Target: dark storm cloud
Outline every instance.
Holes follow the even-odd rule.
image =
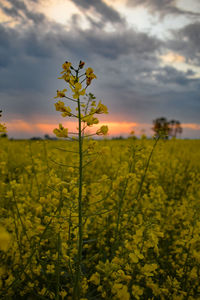
[[[11,64],[15,56],[16,57],[18,55],[19,49],[15,49],[18,48],[17,43],[18,37],[21,35],[16,30],[11,28],[7,28],[4,26],[0,24],[0,71],[2,67],[4,68]]]
[[[169,14],[175,15],[179,15],[196,16],[200,16],[200,13],[196,12],[188,11],[181,9],[178,7],[177,6],[177,1],[175,0],[127,0],[127,4],[134,7],[137,6],[145,6],[152,14],[157,13],[162,17]]]
[[[138,55],[144,57],[145,55],[150,56],[154,53],[157,52],[162,45],[162,43],[158,38],[148,36],[146,33],[141,33],[133,30],[129,30],[125,28],[118,32],[106,32],[102,30],[96,29],[82,30],[79,28],[76,33],[76,41],[74,41],[74,46],[79,46],[75,43],[82,45],[87,48],[85,49],[90,49],[90,53],[101,56],[105,58],[114,60],[118,58],[122,55]],[[64,47],[70,44],[69,42],[72,38],[67,38],[63,35],[59,37],[62,44]],[[86,52],[83,48],[83,52]]]
[[[161,100],[161,107],[160,107],[168,118],[176,118],[180,120],[182,122],[195,123],[199,123],[199,116],[200,108],[199,93],[197,88],[195,89],[190,89],[183,91],[175,91],[173,90],[166,93],[161,94],[159,97]]]
[[[11,5],[11,7],[7,7],[2,4],[0,4],[0,7],[5,14],[11,17],[15,18],[20,19],[23,21],[32,20],[35,24],[41,23],[45,21],[45,17],[44,14],[31,11],[28,9],[24,1],[22,0],[7,0],[7,3]]]
[[[80,8],[86,11],[92,8],[99,14],[104,22],[119,23],[124,23],[124,20],[116,10],[110,6],[107,5],[104,1],[100,0],[70,0],[74,3]]]
[[[81,14],[73,15],[67,29],[55,22],[48,20],[45,16],[28,10],[26,2],[14,0],[8,0],[12,5],[8,14],[19,19],[20,25],[27,22],[27,26],[18,26],[11,28],[4,24],[0,24],[0,90],[1,108],[9,115],[17,114],[27,120],[33,115],[57,116],[51,101],[56,93],[56,89],[63,88],[63,81],[57,80],[63,61],[69,60],[76,64],[81,59],[85,61],[88,66],[92,66],[99,80],[95,80],[90,90],[108,106],[111,114],[119,115],[119,121],[123,121],[124,115],[127,121],[149,122],[157,117],[164,115],[169,118],[178,118],[183,122],[197,121],[198,112],[200,108],[198,92],[200,88],[199,80],[191,78],[196,74],[191,70],[182,72],[170,67],[161,67],[159,55],[170,49],[183,54],[188,60],[192,59],[190,53],[196,53],[194,57],[198,59],[199,43],[199,23],[190,24],[180,30],[173,33],[173,40],[164,42],[149,34],[129,28],[117,12],[102,1],[84,1],[73,0],[73,2],[84,10],[93,7],[101,16],[101,22],[87,15],[91,28],[82,30],[81,21]],[[113,31],[106,31],[103,20],[112,22]],[[184,121],[180,117],[184,115]]]
[[[30,107],[30,103],[26,107],[27,96],[28,92],[33,93],[38,92],[45,93],[49,90],[54,91],[52,87],[61,84],[56,79],[59,71],[64,60],[68,59],[73,60],[77,63],[77,59],[84,59],[88,65],[92,65],[98,71],[99,75],[102,79],[100,85],[110,88],[114,81],[119,82],[118,91],[121,83],[125,89],[126,85],[134,87],[134,76],[129,68],[131,66],[138,76],[147,69],[150,71],[156,60],[153,54],[159,48],[160,44],[159,40],[149,37],[145,34],[133,31],[125,31],[113,34],[106,32],[100,32],[89,30],[83,31],[79,28],[68,31],[57,25],[57,29],[52,23],[52,29],[45,32],[43,27],[30,26],[25,32],[0,25],[0,52],[1,56],[0,63],[0,88],[2,92],[8,91],[17,94],[15,102],[18,108],[24,115],[31,112]],[[34,104],[35,109],[31,111],[40,111],[41,107],[41,98],[35,97]],[[4,95],[3,103],[16,111],[13,107],[12,101],[7,101]],[[122,60],[121,67],[115,60],[121,58]],[[24,91],[24,101],[21,100],[23,93],[20,93],[20,98],[18,91]],[[124,62],[124,57],[128,62]],[[128,77],[132,76],[132,81]],[[121,81],[120,77],[124,78]]]
[[[136,55],[144,56],[147,54],[154,53],[155,51],[159,51],[159,48],[162,44],[158,39],[151,37],[144,33],[137,32],[133,30],[124,30],[120,32],[116,32],[112,33],[100,31],[101,32],[90,30],[88,30],[82,33],[84,38],[87,42],[92,48],[95,52],[107,58],[114,59],[118,58],[121,55]]]
[[[200,58],[199,60],[200,52],[200,22],[196,22],[186,26],[179,30],[173,31],[173,39],[169,41],[168,40],[168,45],[171,49],[180,53],[184,55],[189,63],[194,63],[192,64],[200,65]]]
[[[38,58],[50,58],[56,55],[56,51],[60,50],[64,51],[66,48],[68,52],[72,52],[78,56],[82,53],[84,57],[90,57],[96,55],[101,56],[104,58],[113,60],[120,57],[122,55],[136,55],[148,59],[157,52],[158,52],[163,43],[157,38],[149,36],[145,33],[138,32],[134,30],[126,29],[126,27],[121,27],[121,30],[117,32],[107,32],[98,28],[94,28],[86,30],[82,30],[78,24],[78,16],[73,16],[72,21],[72,30],[67,31],[60,25],[49,22],[47,30],[42,25],[28,26],[24,31],[0,25],[0,52],[4,58],[3,63],[6,65],[14,56],[16,60],[17,55],[24,57],[24,61],[26,61],[26,56]]]
[[[183,90],[193,80],[188,77],[194,74],[189,71],[184,73],[172,68],[166,67],[162,68],[158,66],[158,58],[155,56],[164,45],[159,39],[147,35],[147,34],[124,28],[119,32],[112,33],[97,29],[82,30],[78,25],[77,15],[72,21],[75,25],[71,31],[64,30],[62,26],[48,23],[51,30],[45,31],[42,26],[35,27],[31,26],[24,32],[20,32],[16,29],[6,28],[1,25],[0,28],[1,35],[0,48],[4,56],[3,62],[7,64],[7,68],[1,67],[0,72],[1,80],[0,85],[1,91],[5,93],[2,97],[2,104],[6,106],[8,111],[14,111],[20,113],[25,116],[35,113],[46,113],[53,110],[46,99],[53,97],[60,83],[56,79],[62,63],[67,58],[76,60],[82,58],[96,70],[98,78],[100,78],[99,87],[96,88],[97,96],[110,99],[111,108],[114,113],[120,110],[129,115],[131,121],[131,110],[140,116],[146,113],[146,107],[151,107],[153,117],[153,110],[158,111],[160,106],[158,98],[154,96],[156,92],[161,99],[163,94],[169,89],[170,85],[181,86]],[[7,89],[14,95],[10,98],[5,96]],[[49,96],[42,99],[42,93]],[[49,106],[45,108],[44,102]]]
[[[61,65],[64,60],[68,59],[77,62],[78,58],[86,61],[88,66],[92,66],[100,79],[96,93],[102,98],[101,92],[103,88],[111,90],[114,80],[120,84],[114,89],[119,92],[122,84],[125,90],[128,86],[133,91],[134,86],[135,74],[131,74],[136,71],[138,76],[147,69],[150,71],[153,63],[156,61],[155,55],[162,43],[157,39],[146,34],[132,30],[128,30],[124,27],[121,28],[121,32],[116,32],[112,33],[97,29],[82,30],[79,25],[78,16],[72,18],[72,29],[67,31],[61,26],[57,24],[49,22],[47,31],[41,24],[33,26],[29,25],[24,31],[0,25],[0,52],[3,58],[0,67],[0,75],[1,105],[6,108],[6,111],[20,113],[24,117],[31,116],[31,114],[45,114],[50,111],[52,113],[53,108],[49,104],[49,98],[53,98],[56,90],[63,83],[56,80],[60,71]],[[119,94],[117,102],[121,105]],[[8,90],[10,96],[5,96]],[[115,60],[121,60],[120,63]],[[46,109],[44,103],[46,103]]]
[[[109,103],[108,107],[114,115],[117,115],[121,122],[125,119],[120,117],[124,115],[127,122],[135,121],[140,123],[142,121],[151,124],[153,119],[157,117],[165,116],[169,119],[177,119],[184,123],[199,123],[199,117],[200,107],[199,94],[197,88],[193,89],[177,90],[170,88],[170,85],[166,83],[166,89],[163,89],[156,84],[150,84],[150,93],[147,93],[148,87],[146,89],[146,83],[140,86],[136,92],[135,88],[127,90],[123,90],[119,94],[119,90],[116,90],[112,93],[110,98],[112,99]],[[103,99],[106,99],[105,95]],[[109,95],[109,92],[106,93]]]
[[[197,81],[196,79],[192,79],[188,76],[191,76],[195,74],[196,73],[191,70],[189,70],[186,72],[179,71],[173,67],[167,66],[159,70],[154,76],[155,79],[159,82],[167,84],[169,83],[181,85],[185,86],[189,84]]]
[[[52,57],[56,48],[55,45],[55,38],[54,34],[42,33],[38,35],[38,30],[36,27],[32,27],[28,28],[25,32],[20,32],[16,29],[4,26],[0,24],[0,69],[9,65],[9,66],[12,71],[12,65],[18,61],[21,60],[21,68],[19,69],[16,71],[20,72],[20,70],[27,62],[28,57],[34,57],[39,59],[41,58],[46,59],[44,58]]]

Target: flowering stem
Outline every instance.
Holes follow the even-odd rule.
[[[61,270],[60,269],[61,253],[62,250],[61,249],[62,242],[61,237],[60,231],[61,227],[57,235],[57,257],[56,274],[56,296],[55,300],[59,300],[60,284],[60,274]],[[62,199],[62,194],[60,191],[60,198],[58,210],[59,216],[61,215]]]
[[[83,236],[82,219],[82,176],[83,166],[82,168],[83,160],[82,144],[83,140],[81,126],[81,111],[80,100],[78,97],[78,107],[79,127],[79,176],[79,188],[78,207],[78,219],[79,217],[78,224],[79,231],[78,234],[78,252],[76,266],[75,280],[73,294],[73,299],[75,300],[79,300],[80,298],[80,277],[81,273],[82,253]],[[78,70],[77,72],[77,78],[78,76]]]
[[[145,168],[144,173],[141,179],[140,185],[136,196],[136,201],[138,201],[140,195],[142,190],[143,185],[146,175],[147,171],[149,167],[149,166],[153,153],[160,138],[160,136],[158,136],[155,140],[155,141],[152,148],[150,155],[149,155],[147,163]]]

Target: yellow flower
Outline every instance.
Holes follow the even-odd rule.
[[[129,257],[132,263],[138,263],[138,261],[139,261],[137,256],[133,253],[131,253],[130,252]]]
[[[129,300],[130,298],[130,294],[129,294],[127,286],[120,283],[114,283],[113,287],[112,288],[112,293],[115,294],[116,294],[117,298],[118,299]]]
[[[60,292],[61,299],[64,299],[67,294],[67,292],[63,290],[61,291]]]
[[[93,274],[90,278],[90,280],[93,284],[98,285],[100,284],[100,277],[99,272],[98,274],[97,272]]]
[[[5,124],[1,124],[0,122],[0,132],[6,133],[5,132],[7,131],[6,128]]]
[[[143,295],[143,289],[140,287],[136,285],[132,285],[132,293],[135,298],[139,300],[141,298],[139,297]]]
[[[92,115],[88,115],[90,116],[86,116],[82,118],[83,121],[87,123],[88,126],[92,126],[94,124],[98,124],[99,122],[99,120]]]
[[[56,136],[59,137],[68,137],[68,129],[63,127],[63,125],[61,124],[59,124],[59,129],[55,128],[53,131]]]
[[[71,74],[70,79],[69,81],[70,85],[74,86],[75,84],[75,83],[79,82],[79,79],[75,77],[72,75]]]
[[[97,78],[95,74],[93,73],[93,69],[92,68],[88,68],[86,71],[86,73],[85,73],[87,78],[86,81],[87,86],[91,84],[91,81],[95,78]]]
[[[46,272],[49,273],[54,273],[54,269],[55,269],[54,265],[48,264],[47,267]]]
[[[8,250],[11,239],[11,237],[9,233],[2,227],[0,227],[0,250],[7,252],[6,251]]]
[[[77,83],[79,82],[75,83],[74,88],[71,87],[73,94],[74,92],[73,97],[74,99],[78,99],[81,94],[82,96],[85,95],[85,89],[82,89],[82,87],[81,83]]]
[[[64,89],[61,91],[57,90],[57,96],[53,98],[61,98],[65,97],[65,93],[67,90],[68,89]]]
[[[67,107],[63,104],[65,103],[59,100],[58,102],[54,104],[57,111],[58,111],[62,112],[62,116],[64,117],[69,116],[70,118],[71,114],[71,108],[69,107]]]
[[[96,113],[99,114],[103,114],[103,113],[107,114],[108,112],[108,110],[106,106],[101,103],[101,100],[98,104],[97,108],[96,109]]]
[[[91,78],[92,79],[97,78],[95,74],[93,73],[93,69],[89,67],[86,71],[86,73],[85,73],[87,78]]]
[[[67,82],[71,81],[70,80],[70,76],[71,78],[70,74],[70,70],[69,70],[60,77],[57,78],[59,79],[63,79]]]
[[[71,63],[66,61],[62,66],[63,70],[61,73],[61,74],[66,72],[70,70],[71,64]]]
[[[154,274],[155,270],[159,267],[157,265],[153,263],[154,264],[145,264],[141,269],[142,273],[147,276],[152,277],[150,276],[154,276]]]
[[[107,135],[108,131],[108,126],[106,125],[104,125],[100,127],[101,128],[97,130],[96,133],[98,135]]]

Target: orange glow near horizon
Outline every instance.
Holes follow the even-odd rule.
[[[34,135],[42,135],[46,134],[53,135],[53,129],[58,127],[58,123],[54,123],[44,122],[43,123],[37,122],[27,122],[21,119],[17,119],[10,122],[5,122],[8,130],[8,134],[13,134],[13,135],[17,134]],[[152,125],[147,123],[127,122],[105,121],[86,129],[88,133],[94,133],[100,126],[104,125],[108,125],[109,129],[109,135],[113,136],[122,135],[129,135],[132,130],[134,130],[136,135],[140,135],[142,131],[148,134],[151,134],[151,129]],[[77,123],[73,121],[61,122],[64,127],[68,128],[69,132],[77,132]],[[200,129],[200,124],[192,123],[183,123],[181,128],[190,129],[195,131]]]
[[[200,124],[192,123],[184,123],[181,125],[183,129],[184,128],[195,130],[200,130]]]
[[[33,125],[23,120],[17,119],[18,120],[14,120],[10,122],[6,122],[6,126],[8,130],[8,132],[11,131],[21,131],[26,133],[30,133],[34,132],[34,129],[36,129],[31,126]]]
[[[30,135],[35,134],[40,135],[49,134],[53,134],[53,130],[54,128],[58,128],[58,123],[54,123],[42,122],[44,123],[36,122],[38,123],[31,122],[27,122],[23,120],[19,119],[17,119],[6,123],[7,128],[9,134],[9,132],[13,134],[16,133],[25,133]],[[108,125],[109,129],[109,135],[129,134],[133,129],[136,133],[142,128],[146,127],[149,124],[142,124],[134,122],[125,122],[105,121],[103,122],[99,122],[99,124],[87,128],[87,131],[91,133],[96,131],[100,126],[104,125]],[[71,132],[77,131],[77,123],[73,121],[64,121],[66,122],[61,122],[65,128],[66,127]]]

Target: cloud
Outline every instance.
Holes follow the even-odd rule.
[[[150,124],[153,119],[163,115],[170,119],[174,118],[186,123],[197,122],[199,117],[198,113],[200,108],[199,99],[199,92],[200,85],[198,79],[190,78],[194,74],[194,70],[180,71],[173,67],[161,67],[160,62],[161,53],[178,53],[167,58],[173,62],[181,61],[185,58],[185,63],[191,59],[190,53],[195,52],[188,46],[186,41],[182,44],[182,37],[188,38],[193,44],[193,48],[198,49],[198,41],[194,41],[198,34],[199,23],[191,24],[174,33],[173,39],[165,42],[156,37],[129,27],[115,13],[109,22],[108,10],[116,11],[101,1],[72,1],[82,8],[82,13],[72,16],[66,27],[50,20],[45,16],[37,20],[38,13],[33,10],[34,17],[29,15],[29,10],[26,1],[8,0],[14,10],[13,19],[18,18],[18,24],[12,28],[4,24],[0,24],[0,90],[1,106],[10,125],[15,126],[12,120],[21,120],[31,124],[32,132],[38,133],[49,129],[47,119],[60,120],[60,115],[54,110],[53,99],[57,89],[63,88],[64,82],[57,80],[63,61],[69,60],[76,65],[80,59],[86,61],[86,67],[92,66],[99,80],[94,80],[90,90],[109,107],[109,119],[114,129],[125,120],[122,131],[128,130],[131,123]],[[92,13],[87,14],[86,10],[100,14],[101,21],[92,17],[89,28],[83,29],[81,21],[82,15],[86,13],[89,19]],[[108,31],[103,24],[104,19],[112,24],[112,30]],[[23,128],[27,128],[24,123],[18,123]],[[41,119],[46,115],[46,120]]]
[[[185,57],[187,62],[199,66],[200,64],[199,55],[200,57],[200,22],[196,22],[189,24],[179,30],[174,30],[172,31],[173,37],[173,39],[169,40],[167,44],[168,47],[174,51],[176,51],[180,53]]]
[[[104,22],[117,23],[124,23],[124,20],[116,10],[112,7],[106,4],[104,1],[100,0],[71,0],[73,3],[77,5],[80,9],[84,10],[84,12],[89,12],[87,11],[92,10],[102,18],[100,19]],[[91,21],[93,20],[91,19],[90,19]]]
[[[162,61],[166,63],[180,63],[185,62],[185,57],[177,53],[171,52],[170,52],[166,53],[167,54],[161,56]]]
[[[124,28],[119,32],[108,32],[89,29],[90,30],[80,31],[80,35],[87,45],[88,49],[89,47],[93,53],[98,54],[102,56],[113,60],[117,59],[121,55],[137,55],[143,58],[147,53],[147,55],[159,51],[159,47],[163,44],[157,38],[148,36],[146,33],[141,33],[136,31],[132,29],[128,29]]]
[[[180,71],[170,66],[166,66],[157,70],[153,75],[154,78],[159,82],[166,84],[170,83],[175,84],[186,86],[189,84],[197,81],[197,79],[194,79],[190,78],[190,76],[195,74],[196,73],[191,70],[185,71],[187,72]]]
[[[142,6],[147,8],[150,12],[152,14],[158,13],[161,17],[163,17],[167,15],[185,15],[189,16],[196,17],[200,16],[200,13],[191,11],[184,10],[178,7],[177,4],[177,0],[127,0],[127,4],[130,6],[136,7],[137,6]]]
[[[126,66],[128,69],[132,63],[137,70],[137,73],[144,69],[144,59],[147,69],[150,61],[155,62],[155,53],[158,52],[162,44],[159,39],[140,32],[122,27],[120,32],[108,32],[96,28],[92,29],[82,30],[79,25],[78,21],[73,16],[71,22],[76,24],[76,26],[71,25],[72,30],[67,30],[54,22],[50,22],[44,27],[42,23],[35,26],[29,26],[23,30],[19,30],[19,27],[11,28],[0,24],[0,69],[1,79],[0,86],[1,90],[6,90],[10,85],[10,90],[14,90],[21,89],[25,90],[34,89],[40,90],[45,84],[53,70],[56,66],[57,61],[62,61],[68,57],[72,59],[83,59],[90,63],[94,63],[96,67],[101,69],[100,65],[104,65],[103,58],[110,62],[106,68],[111,68],[111,72],[118,68],[118,65],[111,62],[124,57],[127,61]],[[134,57],[138,63],[135,65]],[[48,73],[48,77],[44,75]]]
[[[45,18],[44,14],[36,12],[33,11],[28,9],[27,6],[23,0],[6,0],[8,5],[10,6],[8,6],[1,4],[0,3],[0,7],[5,14],[16,19],[19,19],[24,22],[28,20],[34,21],[32,22],[35,24],[42,23],[44,22],[46,18]]]

